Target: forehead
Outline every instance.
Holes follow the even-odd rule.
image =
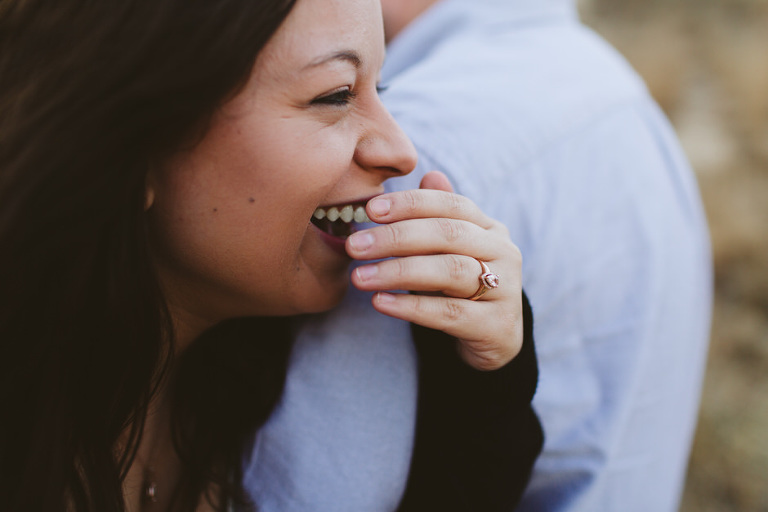
[[[384,49],[383,25],[379,0],[298,0],[290,14],[260,54],[257,63],[259,67],[269,68],[274,72],[292,74],[309,71],[319,65],[330,65],[349,64],[364,70],[373,66],[380,67]],[[352,58],[326,59],[330,56],[356,54],[361,61],[356,63]]]

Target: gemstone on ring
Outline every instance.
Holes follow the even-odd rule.
[[[499,276],[491,272],[487,272],[483,274],[482,273],[481,278],[482,282],[489,288],[497,288],[499,285]]]
[[[482,267],[482,272],[479,277],[480,285],[476,292],[471,296],[466,298],[469,300],[476,301],[481,297],[489,290],[498,288],[500,281],[499,276],[491,271],[485,263],[479,259],[475,258]]]

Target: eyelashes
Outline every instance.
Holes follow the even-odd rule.
[[[357,97],[357,93],[348,86],[345,86],[326,95],[317,98],[311,101],[312,105],[340,107],[346,106]],[[377,94],[381,94],[388,89],[388,86],[377,84],[376,89]]]
[[[314,105],[329,106],[342,107],[347,105],[356,97],[356,93],[348,87],[344,87],[324,96],[312,100],[311,104]]]

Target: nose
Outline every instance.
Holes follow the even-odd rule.
[[[409,174],[415,167],[417,160],[417,153],[412,143],[377,96],[372,109],[366,121],[367,126],[364,135],[359,141],[355,150],[354,158],[358,165],[364,169],[385,174],[388,176]]]

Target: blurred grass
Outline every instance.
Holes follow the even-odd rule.
[[[673,122],[696,171],[710,226],[715,264],[716,287],[711,346],[699,420],[681,511],[686,512],[768,512],[768,0],[582,0],[580,6],[584,20],[616,46],[643,76],[649,88]]]

